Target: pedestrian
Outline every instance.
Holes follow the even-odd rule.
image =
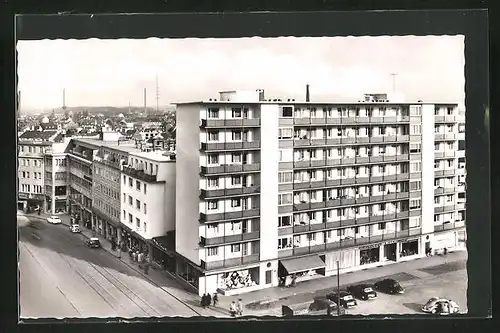
[[[237,307],[237,311],[238,315],[242,316],[243,314],[243,307],[242,300],[240,297],[238,300]]]
[[[204,308],[206,308],[207,304],[207,295],[205,294],[204,293],[201,299],[201,306]]]
[[[217,293],[214,293],[213,300],[213,306],[216,307],[218,302],[218,297]]]
[[[235,317],[237,312],[236,305],[235,301],[232,301],[231,305],[230,303],[229,311],[231,316],[234,317]]]
[[[212,300],[212,298],[210,294],[208,292],[207,297],[207,306],[211,306]]]

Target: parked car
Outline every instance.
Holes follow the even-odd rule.
[[[374,284],[375,290],[390,294],[402,294],[404,293],[404,289],[399,283],[399,282],[393,279],[385,279],[380,281],[379,281]]]
[[[427,301],[427,303],[422,306],[422,311],[426,313],[430,313],[434,314],[445,315],[457,313],[460,311],[459,305],[455,302],[444,298],[437,297],[433,297]]]
[[[51,216],[47,218],[47,222],[53,224],[60,224],[62,223],[61,219],[57,216]]]
[[[72,224],[70,227],[70,231],[73,233],[77,233],[81,232],[79,224]]]
[[[306,302],[298,304],[288,305],[282,305],[282,316],[287,317],[291,316],[310,315],[318,315],[337,316],[338,314],[337,304],[323,297],[316,297],[312,303]],[[340,315],[345,315],[345,309],[341,307],[340,310]]]
[[[326,310],[329,315],[337,315],[338,313],[338,307],[336,302],[328,299],[325,297],[315,297],[313,301],[310,305],[309,307],[309,311],[324,311]],[[345,309],[342,307],[340,307],[340,313],[341,315],[345,314]]]
[[[366,284],[358,284],[360,285],[355,285],[347,287],[347,291],[352,294],[356,298],[364,300],[368,300],[377,298],[377,292],[374,290],[372,285]]]
[[[357,302],[352,295],[347,291],[340,291],[340,305],[345,308],[348,309],[346,308],[357,306]],[[327,295],[327,299],[328,299],[334,302],[338,302],[338,294],[337,292],[333,292]]]
[[[101,246],[100,242],[98,238],[93,237],[86,240],[86,245],[90,247],[91,248],[100,248]]]

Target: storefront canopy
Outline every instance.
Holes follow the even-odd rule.
[[[308,257],[295,258],[286,260],[281,260],[281,263],[288,273],[289,274],[321,268],[323,268],[327,265],[317,256],[312,256]]]

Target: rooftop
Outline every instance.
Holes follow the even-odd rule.
[[[211,99],[213,100],[206,100],[186,102],[182,102],[174,103],[176,105],[195,105],[200,104],[223,105],[245,104],[250,105],[268,104],[289,105],[310,105],[314,106],[319,105],[319,106],[328,105],[340,105],[344,106],[357,105],[441,105],[458,106],[458,103],[436,102],[411,101],[401,102],[389,102],[373,101],[367,102],[363,101],[355,102],[339,102],[331,101],[313,102],[285,100],[259,101],[223,101],[217,100]]]
[[[139,157],[158,162],[175,162],[175,154],[170,152],[160,151],[152,151],[150,152],[131,152],[130,155]]]
[[[128,143],[119,142],[115,141],[105,141],[97,139],[83,138],[78,138],[74,140],[81,142],[86,143],[90,145],[94,145],[99,146],[110,148],[121,151],[126,152],[137,152],[140,150],[134,146]]]
[[[24,140],[37,140],[48,141],[52,138],[57,134],[57,131],[25,131],[19,138],[19,139]]]

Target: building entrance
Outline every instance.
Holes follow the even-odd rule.
[[[396,261],[396,257],[397,245],[396,243],[392,244],[388,244],[384,245],[384,256],[386,260],[395,261]]]

